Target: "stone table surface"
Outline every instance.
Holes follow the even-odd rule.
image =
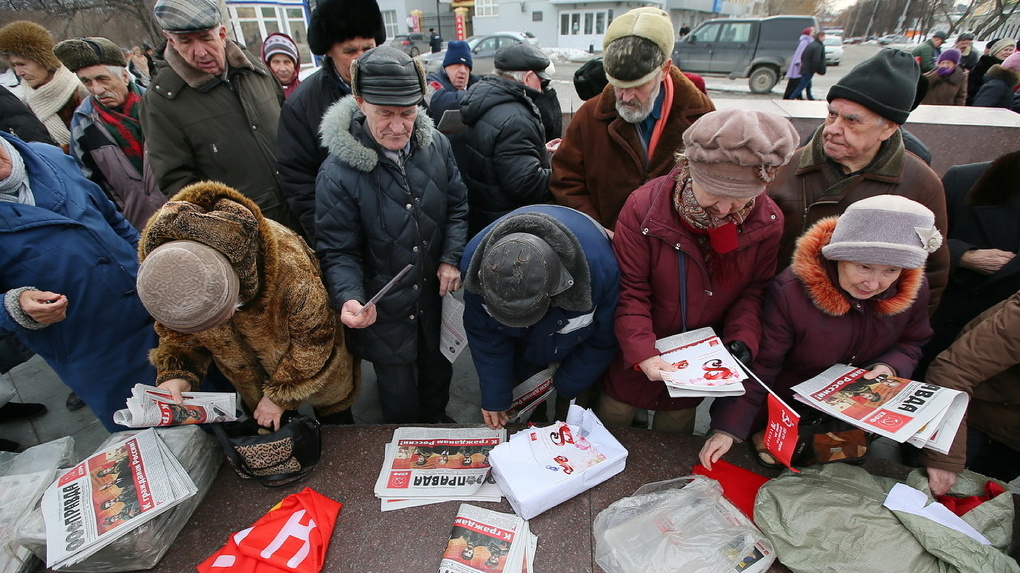
[[[460,501],[382,512],[379,501],[374,495],[374,487],[383,459],[384,444],[389,442],[396,426],[365,426],[327,427],[323,429],[323,457],[313,473],[298,484],[272,489],[239,478],[225,463],[208,494],[159,565],[150,571],[157,573],[180,573],[189,571],[224,544],[229,534],[248,527],[287,495],[309,487],[342,503],[323,573],[425,573],[437,571]],[[613,478],[530,520],[530,529],[540,537],[534,566],[538,573],[603,573],[594,562],[591,526],[598,512],[647,483],[689,475],[704,439],[628,428],[613,432],[629,452],[626,469]],[[758,467],[748,447],[735,447],[726,457],[729,462],[772,478],[781,472]],[[883,460],[870,460],[866,466],[872,473],[903,479],[909,469]],[[506,499],[499,503],[471,503],[491,510],[514,513]],[[776,563],[769,572],[788,572],[787,568]]]

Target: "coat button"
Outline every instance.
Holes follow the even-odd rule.
[[[642,234],[645,235],[647,235],[649,233],[649,229],[647,228],[643,228],[642,230]]]
[[[419,251],[419,247],[418,246],[414,246],[412,250],[414,251],[412,252],[417,252]]]
[[[171,96],[174,94],[170,91],[168,91],[167,94],[167,96]]]
[[[414,319],[415,321],[415,315],[411,314],[410,316],[409,314],[409,319],[413,321]]]
[[[412,205],[410,204],[406,204],[405,207],[407,210],[411,210],[412,209]]]
[[[419,289],[419,285],[416,284],[412,286],[413,291],[414,290],[418,290]]]
[[[772,215],[770,215],[770,219],[774,220],[776,219],[776,215],[774,214]]]

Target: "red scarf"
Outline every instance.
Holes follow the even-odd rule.
[[[96,110],[102,123],[104,124],[118,146],[137,170],[140,175],[143,171],[143,137],[139,118],[141,97],[136,86],[132,83],[129,87],[127,98],[120,110],[109,109],[100,104],[98,100],[94,100]]]

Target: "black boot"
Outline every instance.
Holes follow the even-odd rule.
[[[36,403],[25,403],[9,402],[0,408],[0,422],[7,421],[25,420],[37,417],[46,413],[47,409],[45,405]],[[7,452],[12,450],[3,450]]]

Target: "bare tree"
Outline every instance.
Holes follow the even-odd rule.
[[[1020,4],[1017,0],[992,0],[992,8],[986,17],[975,26],[974,32],[978,37],[982,37],[986,34],[992,34],[1012,16]]]

